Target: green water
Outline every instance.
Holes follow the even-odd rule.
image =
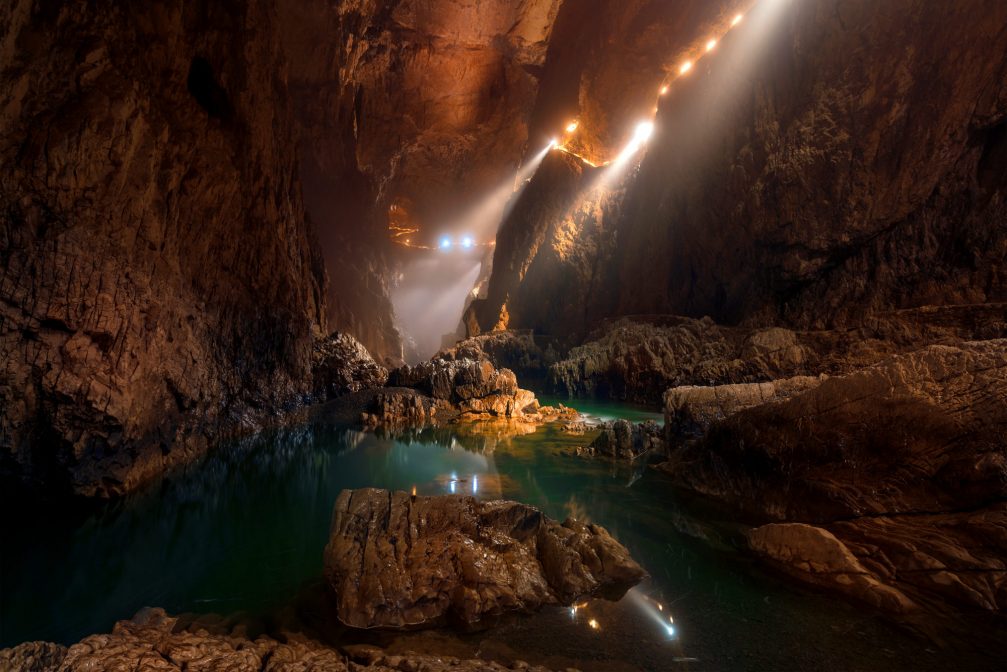
[[[730,549],[730,535],[713,531],[707,520],[684,514],[661,474],[642,465],[628,466],[563,456],[559,452],[591,437],[566,435],[553,425],[522,436],[504,436],[491,427],[423,431],[395,439],[350,430],[304,426],[256,436],[216,450],[210,457],[128,498],[73,517],[42,513],[29,506],[5,507],[0,646],[39,639],[71,643],[90,633],[103,632],[144,606],[162,606],[171,613],[241,614],[264,628],[310,610],[311,596],[320,594],[321,557],[333,503],[340,489],[370,486],[407,490],[415,486],[420,494],[472,493],[487,498],[507,497],[529,503],[560,519],[571,514],[602,524],[626,545],[653,577],[617,604],[595,601],[577,612],[555,608],[479,633],[428,632],[384,637],[381,643],[394,649],[449,649],[457,655],[513,656],[562,668],[572,664],[587,670],[751,669],[931,670],[982,669],[997,660],[995,648],[955,638],[940,646],[921,640],[875,615],[830,598],[797,589],[764,573]],[[983,643],[996,636],[995,626],[984,626]],[[664,619],[674,618],[673,635]]]

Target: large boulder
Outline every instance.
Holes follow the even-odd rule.
[[[645,576],[645,572],[604,528],[570,519],[560,524],[532,507],[509,501],[480,501],[473,497],[440,496],[426,497],[376,489],[344,490],[336,500],[330,537],[324,553],[326,579],[335,593],[338,618],[348,625],[361,628],[430,625],[452,620],[473,624],[486,617],[514,611],[527,612],[548,604],[569,604],[592,594],[616,599]]]
[[[388,380],[388,370],[377,364],[365,347],[349,334],[338,332],[334,332],[327,337],[316,341],[312,357],[313,385],[316,397],[322,400],[334,398],[366,389],[382,387]]]
[[[574,454],[581,456],[598,456],[631,461],[652,452],[663,453],[665,445],[662,427],[652,419],[641,423],[634,423],[624,419],[614,421],[601,423],[599,427],[601,431],[588,446],[574,448]],[[568,427],[567,431],[574,434],[583,431],[577,426]]]

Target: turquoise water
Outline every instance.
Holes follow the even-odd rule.
[[[562,456],[561,451],[592,437],[565,435],[555,425],[517,436],[497,427],[477,425],[387,438],[352,430],[302,426],[252,437],[219,449],[201,463],[173,475],[132,496],[73,517],[36,512],[30,507],[5,507],[0,646],[39,639],[68,643],[101,631],[145,606],[160,606],[173,613],[236,615],[266,630],[302,619],[325,632],[315,605],[325,591],[319,580],[332,505],[340,489],[370,486],[407,490],[415,486],[420,494],[468,493],[487,498],[509,497],[537,506],[556,519],[572,515],[602,524],[622,541],[653,577],[617,604],[595,601],[574,612],[556,607],[479,633],[424,632],[401,635],[369,634],[393,649],[450,649],[453,655],[489,655],[505,661],[512,656],[561,668],[571,664],[586,670],[745,669],[939,670],[988,668],[996,658],[996,627],[983,623],[977,640],[950,639],[942,647],[917,638],[872,613],[779,581],[731,550],[730,523],[685,514],[661,474],[647,468]],[[353,637],[332,627],[332,638]]]

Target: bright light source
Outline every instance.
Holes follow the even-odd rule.
[[[659,93],[659,95],[663,95],[662,96],[667,94],[669,90],[669,86],[668,85],[664,85],[660,88]]]
[[[575,120],[568,124],[565,129],[567,133],[572,133],[577,130],[578,126],[579,126],[579,122]]]
[[[717,43],[717,39],[711,39],[706,43],[705,48],[707,52],[708,52],[712,51],[715,47]]]
[[[640,143],[644,143],[651,137],[654,131],[654,122],[646,121],[638,124],[634,132],[634,141]]]
[[[743,19],[743,15],[739,13],[739,14],[735,15],[732,20],[730,26],[734,27],[741,23]]]
[[[679,67],[679,72],[682,76],[687,73],[692,69],[693,65],[692,61],[686,61]]]
[[[439,242],[439,248],[445,250],[450,249],[452,243],[451,239],[447,237],[442,237]]]
[[[557,146],[558,146],[559,142],[558,139],[554,138],[550,140],[549,144],[549,148],[553,148]]]
[[[598,622],[597,620],[593,618],[589,620],[589,624],[592,629],[597,629],[600,627]]]
[[[666,627],[666,631],[669,636],[673,637],[675,634],[675,627],[671,625],[670,625]]]
[[[473,247],[474,243],[472,236],[465,236],[461,242],[462,247],[469,248]]]

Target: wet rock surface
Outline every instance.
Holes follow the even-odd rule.
[[[550,672],[545,668],[518,662],[509,667],[491,661],[407,653],[389,654],[375,646],[353,645],[340,650],[296,633],[288,633],[282,642],[266,636],[252,639],[240,632],[224,634],[211,633],[204,629],[182,629],[177,618],[167,616],[162,609],[146,609],[129,621],[119,621],[109,634],[92,635],[69,647],[42,642],[30,642],[8,649],[0,650],[0,669],[15,672],[61,672],[158,670],[188,672],[228,670],[238,672],[292,672],[312,670],[319,672],[356,672],[365,670],[376,672],[500,672],[513,669],[531,672]]]
[[[564,426],[564,431],[573,434],[581,434],[587,431],[600,429],[600,433],[586,446],[574,448],[573,455],[591,457],[597,456],[632,461],[648,454],[663,454],[665,450],[664,430],[657,422],[650,420],[640,423],[635,423],[621,419],[613,421],[600,423],[595,426],[579,426],[572,423]]]
[[[336,502],[329,542],[325,551],[325,574],[336,598],[339,619],[354,627],[406,627],[456,621],[469,624],[508,612],[529,612],[548,604],[569,604],[589,594],[617,598],[646,575],[644,571],[603,528],[569,519],[561,524],[551,520],[532,507],[509,501],[484,501],[462,496],[412,497],[405,492],[365,489],[343,491]]]
[[[752,548],[792,574],[888,609],[901,610],[950,602],[964,608],[1005,609],[1007,593],[1007,459],[1003,439],[1007,416],[1007,340],[994,340],[930,347],[911,353],[893,356],[874,366],[827,380],[788,399],[741,410],[711,425],[703,438],[672,447],[670,460],[661,466],[679,486],[720,502],[751,523],[802,523],[804,527],[757,527],[748,538]],[[842,571],[815,567],[823,548],[834,548],[857,561]]]

